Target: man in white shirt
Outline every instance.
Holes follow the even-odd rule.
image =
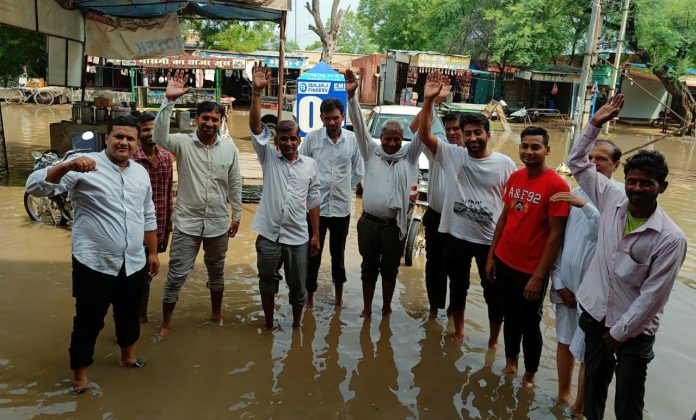
[[[350,116],[353,123],[358,144],[365,166],[365,175],[363,183],[363,213],[357,225],[359,250],[363,259],[361,269],[364,308],[361,316],[370,317],[372,313],[371,309],[377,278],[381,273],[383,300],[382,313],[384,317],[391,314],[391,304],[400,262],[404,247],[404,241],[408,224],[409,188],[412,173],[423,148],[422,142],[414,141],[402,146],[403,136],[403,128],[400,121],[390,119],[381,127],[380,146],[374,143],[364,121],[355,93],[359,84],[354,74],[349,70],[345,73]]]
[[[241,215],[241,180],[237,148],[231,140],[220,136],[219,130],[225,117],[224,107],[211,101],[198,104],[196,117],[197,129],[195,133],[169,134],[170,117],[177,99],[190,91],[186,84],[187,75],[183,71],[179,71],[170,76],[162,105],[155,121],[153,141],[176,156],[179,184],[173,217],[175,226],[170,247],[169,271],[163,290],[163,321],[158,335],[164,336],[169,333],[173,314],[180,290],[194,266],[199,250],[202,245],[208,276],[207,286],[210,291],[211,307],[210,321],[222,325],[221,309],[224,287],[224,268],[229,239],[236,235]],[[229,214],[228,203],[232,206],[232,218]]]
[[[326,234],[330,231],[329,246],[331,257],[331,270],[335,293],[335,306],[341,306],[342,302],[343,285],[346,281],[346,273],[344,261],[345,246],[350,220],[352,186],[361,180],[364,169],[354,132],[342,128],[345,115],[343,103],[337,99],[324,99],[320,107],[320,114],[324,127],[308,134],[300,146],[299,153],[314,159],[317,163],[322,201],[320,220],[320,249],[317,255],[310,257],[308,270],[307,287],[308,297],[306,307],[313,308],[313,296],[317,289],[317,281]]]
[[[432,118],[431,103],[441,90],[450,90],[449,80],[436,71],[429,75],[425,89],[423,107],[419,129],[419,138],[426,145],[443,169],[446,186],[439,231],[447,235],[445,250],[445,267],[450,280],[450,302],[455,328],[454,339],[461,342],[464,337],[464,311],[470,280],[471,259],[476,260],[489,316],[490,332],[488,344],[489,348],[496,348],[503,319],[502,307],[494,285],[485,274],[485,266],[497,220],[502,210],[502,196],[508,177],[517,169],[514,163],[508,156],[489,150],[487,146],[490,136],[489,121],[481,115],[464,115],[460,117],[465,148],[446,143],[431,134],[430,129]]]
[[[293,310],[293,328],[299,328],[303,309],[307,296],[306,285],[308,257],[319,252],[319,224],[321,197],[316,163],[312,158],[298,154],[298,147],[300,142],[298,125],[293,121],[281,121],[277,126],[274,144],[270,144],[270,131],[261,121],[261,96],[268,83],[268,70],[254,65],[252,86],[253,90],[249,119],[252,143],[263,169],[263,194],[251,227],[259,233],[256,243],[259,283],[266,328],[273,329],[274,296],[278,291],[279,283],[282,278],[279,271],[282,266],[289,289],[289,300]],[[312,237],[308,236],[307,212],[312,226]]]
[[[27,180],[27,193],[37,196],[50,196],[68,190],[75,208],[75,219],[72,232],[73,295],[76,301],[70,347],[70,366],[74,373],[72,393],[78,395],[86,392],[88,384],[88,368],[93,362],[94,347],[109,307],[112,306],[117,342],[121,349],[121,366],[140,368],[145,364],[135,356],[135,346],[140,334],[139,312],[140,302],[146,291],[148,278],[156,276],[159,270],[157,251],[157,226],[149,174],[141,165],[130,159],[136,149],[139,131],[137,121],[130,117],[120,117],[111,121],[107,129],[106,151],[75,155],[70,160],[33,172]],[[147,258],[142,244],[145,243],[149,253]]]

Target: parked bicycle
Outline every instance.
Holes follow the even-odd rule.
[[[27,213],[31,220],[56,225],[68,225],[74,220],[74,212],[70,198],[66,192],[46,197],[36,197],[31,195],[25,191],[24,198],[24,206]],[[34,160],[34,170],[45,168],[62,162],[74,154],[84,152],[85,150],[78,149],[68,151],[61,158],[53,149],[42,153],[34,151],[30,154]],[[93,138],[94,133],[88,132],[82,135],[84,140],[90,140],[90,134]]]

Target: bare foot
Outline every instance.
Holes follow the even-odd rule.
[[[559,406],[561,406],[565,407],[570,405],[570,399],[569,397],[565,397],[557,396],[556,399],[556,404]]]
[[[382,315],[385,317],[387,317],[391,315],[392,314],[392,310],[389,306],[388,308],[383,308],[382,311]]]
[[[223,319],[221,318],[215,318],[211,317],[209,320],[209,322],[215,325],[222,326],[223,326]]]
[[[436,308],[431,307],[429,311],[429,318],[431,318],[432,319],[437,317],[438,313],[438,309]]]
[[[535,373],[527,372],[524,373],[522,380],[522,386],[525,388],[534,388],[535,382]]]
[[[307,309],[311,309],[314,307],[313,294],[308,294],[306,303],[305,304],[305,308]]]
[[[370,318],[372,313],[371,309],[363,309],[362,313],[361,313],[360,317],[365,318]]]
[[[168,335],[170,331],[170,328],[163,325],[162,325],[158,333],[159,337],[164,337]]]
[[[509,359],[506,358],[506,366],[500,371],[504,374],[516,374],[518,370],[517,360]]]
[[[458,343],[462,343],[464,341],[465,335],[464,333],[457,333],[455,332],[452,336],[453,341]]]
[[[584,406],[583,402],[581,401],[576,401],[574,405],[570,408],[570,412],[572,417],[579,417],[583,416]]]

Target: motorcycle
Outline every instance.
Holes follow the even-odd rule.
[[[412,266],[415,259],[421,255],[425,248],[425,228],[422,222],[423,217],[428,206],[428,181],[429,175],[426,171],[419,174],[417,184],[411,187],[411,202],[408,217],[409,221],[404,252],[404,262],[405,266]]]
[[[24,206],[27,213],[31,220],[58,225],[69,225],[74,219],[74,212],[71,201],[67,192],[65,192],[45,197],[36,197],[31,195],[25,191],[24,198]],[[34,162],[33,164],[34,170],[42,169],[63,162],[76,153],[81,153],[88,150],[77,149],[66,152],[61,158],[55,150],[50,150],[42,153],[35,151],[31,153]],[[82,135],[82,140],[89,140],[94,137],[94,133],[88,132]]]
[[[513,122],[518,123],[523,123],[527,118],[531,122],[537,122],[539,116],[537,111],[528,111],[524,106],[516,110],[512,110],[508,118],[512,120]]]
[[[665,115],[665,111],[660,111],[657,118],[651,121],[651,127],[660,127],[674,125],[679,125],[679,121],[678,123],[671,112],[667,112]]]

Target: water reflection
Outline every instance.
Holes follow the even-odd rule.
[[[224,327],[205,323],[210,308],[205,269],[199,264],[189,278],[181,295],[172,332],[165,340],[153,340],[161,314],[157,301],[167,268],[167,255],[162,255],[162,274],[152,282],[151,324],[144,325],[138,353],[149,362],[143,371],[118,368],[118,351],[110,319],[97,342],[89,395],[76,399],[65,392],[71,383],[66,359],[73,304],[70,294],[70,231],[28,222],[22,204],[24,176],[31,170],[29,151],[48,148],[48,121],[69,117],[69,107],[3,106],[14,187],[0,188],[3,198],[0,202],[0,281],[0,418],[28,418],[52,415],[73,418],[221,418],[526,418],[543,419],[564,417],[551,398],[556,393],[553,312],[546,306],[542,327],[545,343],[535,392],[521,391],[519,377],[502,376],[503,350],[488,353],[486,308],[475,269],[467,302],[466,341],[462,346],[451,342],[452,324],[445,318],[427,320],[427,299],[423,283],[423,258],[416,261],[413,267],[401,267],[391,317],[364,320],[358,316],[361,308],[360,260],[354,226],[362,204],[356,200],[346,249],[347,279],[342,310],[333,308],[328,251],[320,274],[316,309],[306,312],[302,331],[290,330],[290,307],[283,287],[278,298],[277,316],[284,330],[264,331],[255,264],[254,235],[249,225],[257,206],[244,204],[240,234],[231,243],[225,274]],[[646,418],[687,418],[692,415],[691,395],[696,387],[695,343],[692,334],[696,304],[696,249],[691,248],[665,313],[647,383]],[[696,236],[696,219],[692,213],[696,174],[693,139],[664,139],[652,146],[666,154],[670,165],[670,186],[659,202],[692,239]],[[495,132],[491,147],[518,160],[519,126],[511,133]],[[650,140],[656,134],[637,128],[608,136],[626,150]],[[244,115],[236,110],[232,117],[233,134],[242,153],[251,153]],[[561,163],[567,142],[566,131],[552,129],[550,166]]]

